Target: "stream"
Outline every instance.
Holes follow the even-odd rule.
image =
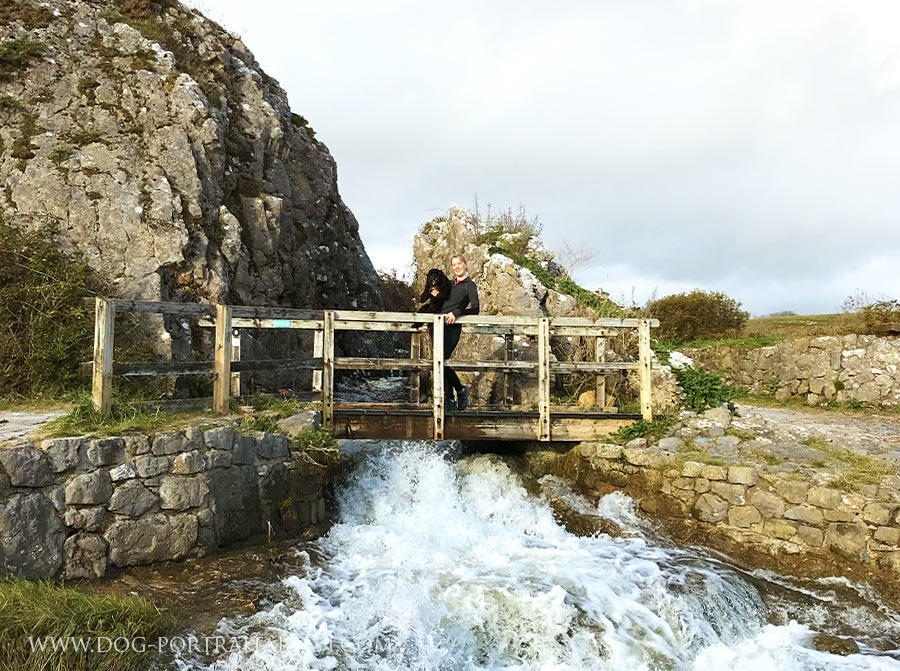
[[[802,582],[775,574],[745,571],[700,550],[677,547],[657,534],[652,523],[636,516],[632,500],[617,492],[592,503],[570,491],[563,480],[542,478],[542,493],[529,493],[504,460],[492,455],[462,456],[452,443],[348,441],[341,449],[353,454],[356,465],[336,495],[340,518],[324,537],[291,547],[293,567],[283,579],[271,581],[261,607],[254,613],[227,613],[214,625],[199,625],[191,634],[252,643],[215,650],[184,650],[157,667],[183,671],[342,670],[583,670],[618,669],[801,670],[900,669],[900,616],[863,587],[838,578]],[[546,496],[564,497],[579,512],[607,518],[623,528],[623,537],[573,535],[556,522]],[[817,632],[853,638],[861,651],[844,657],[812,648]]]

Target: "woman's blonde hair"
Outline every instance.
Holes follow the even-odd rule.
[[[454,254],[451,258],[451,265],[454,258],[455,259],[460,259],[463,263],[467,271],[468,269],[468,265],[466,259],[460,254]]]

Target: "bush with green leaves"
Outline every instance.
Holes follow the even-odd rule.
[[[720,376],[710,372],[701,367],[693,367],[687,366],[674,371],[679,384],[684,392],[684,406],[697,413],[729,402],[736,397],[737,390],[725,384]]]
[[[747,322],[750,313],[742,310],[740,302],[720,292],[708,292],[700,290],[695,290],[689,293],[674,294],[648,303],[644,311],[649,315],[659,319],[660,326],[655,335],[661,339],[671,338],[681,341],[688,341],[704,338],[739,335]]]
[[[82,305],[83,296],[102,291],[102,284],[80,256],[61,252],[55,243],[53,228],[29,230],[0,221],[0,257],[5,260],[0,266],[0,387],[4,396],[29,396],[66,393],[86,386],[86,379],[79,376],[79,362],[91,359],[93,332],[92,315]]]

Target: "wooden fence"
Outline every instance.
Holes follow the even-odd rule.
[[[335,411],[334,388],[335,370],[408,371],[410,375],[410,406],[420,406],[421,372],[432,370],[431,410],[433,439],[444,439],[445,416],[443,379],[445,362],[443,358],[444,314],[297,309],[274,307],[240,306],[96,298],[88,299],[96,309],[92,387],[94,406],[103,413],[110,410],[113,375],[162,375],[213,374],[214,384],[212,406],[215,413],[228,413],[231,398],[240,393],[240,371],[288,370],[312,370],[314,391],[320,392],[323,425],[333,429]],[[556,374],[588,373],[596,375],[596,398],[601,407],[605,398],[605,374],[634,369],[639,372],[641,418],[652,419],[650,328],[659,325],[655,319],[637,319],[497,316],[477,315],[457,319],[464,332],[505,337],[504,359],[487,361],[452,359],[452,366],[455,371],[503,373],[504,396],[510,401],[509,374],[536,374],[538,397],[536,437],[543,441],[551,438],[551,377]],[[200,326],[215,329],[214,361],[116,363],[112,360],[116,312],[172,315],[199,319]],[[312,358],[239,360],[240,344],[235,334],[241,329],[297,329],[314,331]],[[335,357],[335,334],[340,331],[409,333],[411,337],[410,358]],[[550,338],[562,336],[596,338],[595,361],[555,361],[551,355]],[[638,329],[638,361],[605,361],[606,339],[618,334],[617,329]],[[513,343],[516,336],[537,339],[537,361],[513,360]],[[433,325],[432,358],[422,358],[424,329],[413,326],[419,322]]]

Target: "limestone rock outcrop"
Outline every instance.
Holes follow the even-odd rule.
[[[360,240],[357,221],[339,196],[335,161],[302,116],[292,113],[284,89],[264,72],[241,40],[199,13],[172,0],[120,4],[112,0],[21,0],[21,14],[0,27],[0,39],[30,55],[0,72],[0,200],[0,216],[23,226],[54,225],[60,246],[78,249],[93,268],[110,281],[117,296],[139,299],[224,302],[238,304],[377,309],[383,305],[377,277]],[[172,339],[162,333],[162,320],[156,326],[166,348],[190,347],[179,323],[167,324]]]

